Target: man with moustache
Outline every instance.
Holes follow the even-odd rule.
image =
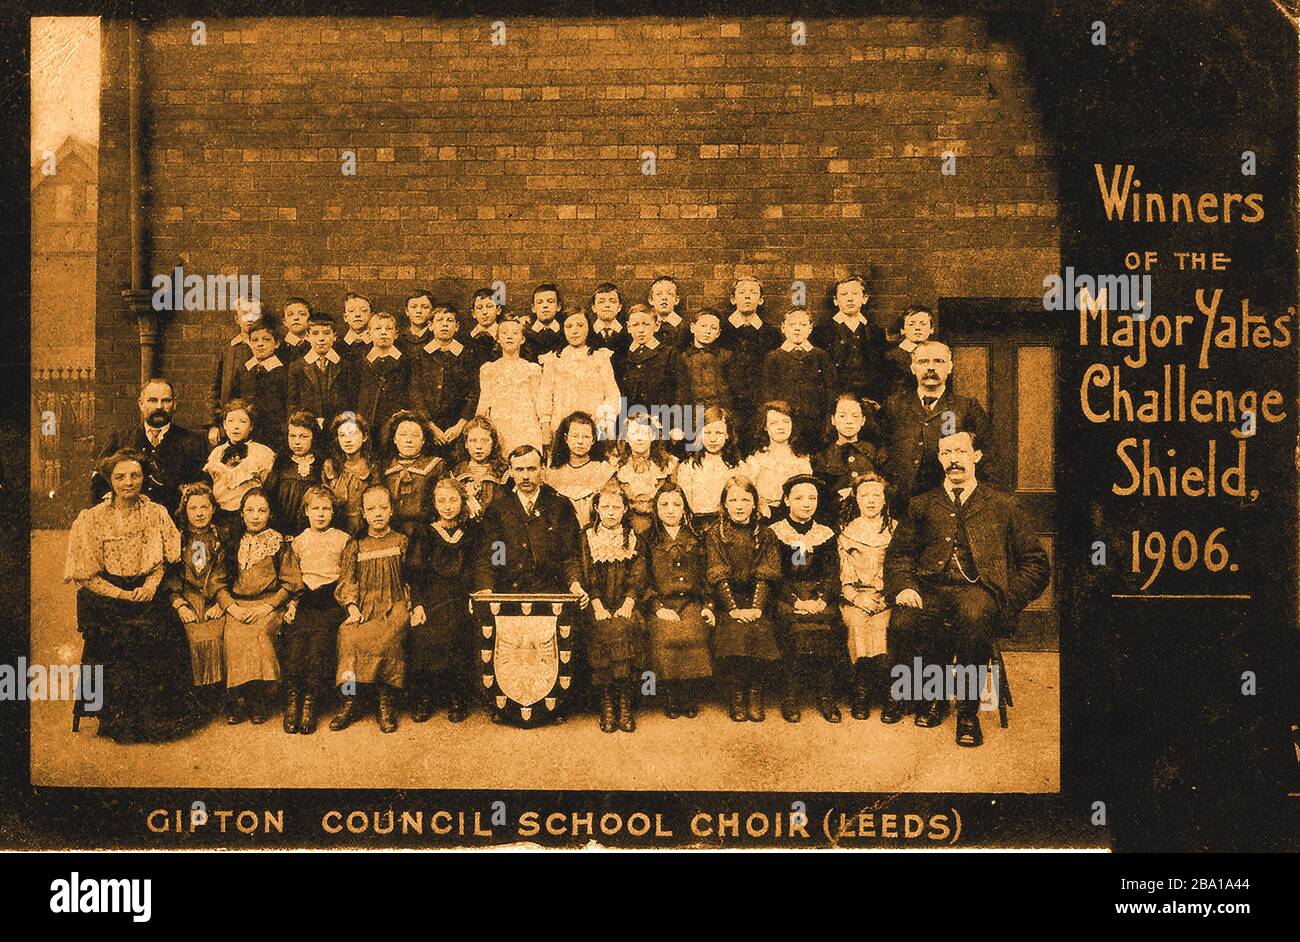
[[[208,450],[203,436],[172,422],[176,401],[172,385],[166,378],[156,377],[145,381],[138,399],[141,421],[128,428],[114,431],[99,453],[100,460],[125,448],[142,453],[146,458],[142,493],[172,514],[176,513],[181,485],[201,480]],[[110,490],[109,484],[97,470],[91,478],[91,504],[98,503]]]
[[[579,551],[580,532],[577,518],[571,502],[542,481],[542,457],[534,445],[520,445],[509,454],[510,475],[515,488],[500,491],[484,513],[481,538],[474,570],[474,589],[478,591],[548,593],[569,591],[575,583],[573,567]]]
[[[986,441],[989,428],[987,415],[977,400],[952,393],[946,384],[952,371],[951,351],[944,343],[931,340],[917,345],[912,353],[911,370],[917,381],[915,389],[895,392],[888,399],[881,415],[883,441],[887,454],[887,476],[895,489],[897,505],[894,512],[901,514],[909,497],[926,493],[940,484],[943,474],[937,459],[937,445],[940,438],[960,430],[970,432],[976,441]]]
[[[978,686],[969,682],[991,658],[995,637],[1013,633],[1019,612],[1046,588],[1050,572],[1048,557],[1028,518],[1020,510],[1014,497],[977,480],[976,467],[982,456],[971,433],[963,431],[940,438],[936,451],[945,476],[942,485],[913,498],[888,547],[884,565],[884,595],[893,605],[887,638],[890,669],[913,672],[913,659],[919,657],[923,666],[940,665],[944,671],[955,653],[958,704],[956,738],[958,746],[975,747],[982,743]],[[941,725],[946,699],[921,699],[913,688],[911,700],[916,702],[915,725],[928,728]],[[911,701],[887,695],[881,719],[887,724],[900,721]]]

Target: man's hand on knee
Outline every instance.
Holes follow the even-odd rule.
[[[897,594],[895,601],[897,605],[914,608],[923,608],[922,600],[918,592],[912,589],[905,589]]]

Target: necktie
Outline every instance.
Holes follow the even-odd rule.
[[[324,373],[326,369],[326,365],[327,361],[324,357],[317,358],[317,367],[320,372]]]
[[[151,447],[156,448],[158,447],[161,437],[161,430],[151,428],[147,430],[147,437]]]
[[[933,409],[938,400],[938,396],[923,396],[922,399],[923,404],[927,411],[929,411]]]
[[[965,490],[961,487],[953,487],[953,501],[955,506],[959,511],[962,507],[962,497]]]

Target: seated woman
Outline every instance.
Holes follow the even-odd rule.
[[[101,461],[99,473],[110,482],[111,492],[100,503],[81,512],[71,526],[64,580],[77,583],[77,629],[85,638],[82,663],[103,667],[103,699],[98,715],[98,734],[120,743],[159,742],[180,738],[205,720],[193,694],[189,648],[183,629],[157,595],[166,564],[179,561],[180,535],[165,509],[141,494],[146,459],[133,451],[118,451]]]

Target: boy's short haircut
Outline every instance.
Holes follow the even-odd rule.
[[[503,311],[498,321],[498,325],[504,325],[509,323],[518,324],[522,329],[526,330],[532,320],[527,315],[520,313],[507,311]]]
[[[311,310],[311,304],[305,299],[298,296],[291,296],[284,301],[281,310],[284,311],[289,307],[296,304],[306,307],[310,316]]]
[[[733,281],[732,293],[733,295],[737,286],[742,283],[752,283],[758,286],[761,295],[763,291],[763,283],[755,276],[746,275],[738,277]]]
[[[411,301],[421,297],[428,299],[431,305],[435,304],[433,296],[430,291],[423,289],[418,289],[405,297],[404,302],[404,306]]]
[[[548,292],[552,292],[556,295],[557,305],[557,310],[563,308],[563,298],[556,284],[549,283],[543,283],[536,286],[532,292],[532,297],[535,301],[537,294]]]
[[[397,320],[395,316],[389,312],[381,310],[377,312],[372,313],[369,323],[373,323],[377,319],[381,319],[386,320],[392,323],[396,326]]]
[[[790,307],[782,314],[780,323],[784,325],[787,320],[792,316],[796,314],[802,314],[811,321],[811,315],[809,311],[806,307]]]
[[[864,295],[867,293],[867,287],[865,279],[861,275],[855,274],[851,274],[844,278],[837,280],[832,287],[832,298],[836,295],[840,286],[853,282],[857,282],[860,286]]]
[[[264,331],[271,334],[273,339],[278,339],[276,330],[274,326],[268,318],[263,318],[250,325],[247,332],[250,338],[255,332]]]
[[[352,292],[347,292],[345,296],[345,302],[352,300],[361,300],[366,302],[368,306],[373,302],[367,297],[358,293]]]
[[[329,326],[332,330],[336,328],[335,320],[331,314],[321,311],[312,310],[309,314],[308,322],[308,326],[315,325]]]
[[[896,325],[896,332],[901,333],[907,318],[915,314],[921,313],[925,313],[929,316],[931,327],[931,338],[934,339],[939,332],[939,324],[936,312],[931,307],[924,305],[909,305],[900,315]]]
[[[622,301],[621,291],[617,285],[611,282],[604,282],[596,286],[591,297],[591,303],[593,306],[597,295],[605,293],[613,292],[619,297],[620,305]]]
[[[491,300],[496,304],[495,295],[492,289],[488,288],[480,288],[475,291],[471,298],[471,307],[475,305],[480,298],[485,298]]]
[[[652,319],[658,321],[658,312],[646,304],[639,303],[631,306],[626,313],[628,320],[634,314],[639,314],[641,313],[650,315]]]
[[[651,293],[656,285],[662,282],[667,282],[672,284],[680,300],[681,294],[681,288],[679,283],[675,277],[665,274],[661,274],[652,279],[646,293],[646,301],[649,302]]]

